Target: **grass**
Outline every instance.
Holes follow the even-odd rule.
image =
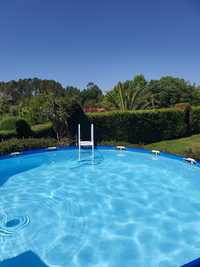
[[[200,134],[196,135],[194,135],[189,137],[178,139],[173,140],[163,141],[157,143],[147,144],[149,145],[144,145],[144,148],[149,149],[158,149],[158,150],[172,153],[180,155],[183,155],[193,157],[197,159],[200,159]]]
[[[123,145],[129,147],[142,147],[146,149],[152,150],[153,149],[159,150],[165,152],[173,153],[178,155],[182,155],[194,158],[200,160],[200,134],[198,134],[189,137],[171,140],[163,141],[150,144],[146,145],[140,144],[132,144],[124,142],[114,141],[105,141],[98,144],[101,145],[115,145],[113,146],[119,145]]]
[[[40,124],[39,124],[31,126],[31,128],[33,131],[37,131],[52,127],[52,123],[50,122],[46,122],[48,123]]]

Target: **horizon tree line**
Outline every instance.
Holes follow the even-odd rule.
[[[82,90],[73,86],[69,86],[63,87],[60,83],[53,80],[44,80],[36,78],[30,79],[19,79],[18,81],[0,82],[0,119],[6,116],[19,116],[25,119],[32,124],[45,123],[48,119],[46,105],[51,102],[51,99],[58,99],[62,100],[61,103],[73,101],[77,102],[81,108],[92,107],[101,107],[107,110],[117,110],[124,111],[129,110],[152,109],[173,107],[175,105],[179,103],[188,103],[192,105],[200,105],[200,86],[191,83],[182,79],[169,76],[162,77],[158,80],[153,80],[147,81],[143,75],[136,75],[133,79],[122,82],[118,82],[111,90],[104,92],[96,84],[91,82],[87,84],[86,88]]]

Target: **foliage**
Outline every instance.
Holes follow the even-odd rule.
[[[70,140],[64,140],[64,143],[62,140],[62,143],[58,142],[58,140],[51,138],[34,138],[22,139],[18,139],[14,138],[16,139],[11,139],[6,141],[0,142],[0,154],[2,155],[7,154],[12,152],[28,150],[29,149],[41,148],[45,148],[51,146],[57,146],[61,144],[64,145],[68,145],[70,144]]]
[[[18,119],[16,122],[16,133],[19,138],[27,138],[32,136],[32,132],[30,127],[28,123],[24,120],[22,119]]]
[[[184,113],[185,122],[187,126],[187,135],[190,135],[192,131],[192,108],[190,104],[188,103],[178,103],[180,104],[176,104],[175,107],[175,108],[183,110],[185,114]]]
[[[0,95],[0,116],[1,116],[5,114],[9,113],[9,100],[7,96],[6,95],[4,96]]]
[[[191,110],[190,105],[200,106],[200,87],[181,79],[169,76],[156,80],[147,81],[143,75],[138,75],[132,80],[128,80],[124,82],[120,82],[111,90],[104,95],[99,87],[93,83],[89,83],[83,91],[78,88],[71,86],[63,87],[60,83],[50,80],[41,80],[36,78],[5,82],[0,82],[0,138],[2,139],[17,136],[16,127],[16,122],[17,118],[23,119],[31,125],[41,125],[33,127],[33,136],[38,137],[47,136],[56,137],[59,139],[68,136],[75,139],[77,131],[77,124],[81,122],[83,138],[87,136],[89,129],[88,124],[88,120],[82,109],[90,108],[103,107],[107,110],[121,111],[111,115],[101,114],[96,116],[97,126],[101,129],[100,133],[96,133],[100,135],[100,140],[107,140],[107,136],[111,139],[114,137],[120,140],[124,138],[128,141],[131,140],[135,142],[149,142],[149,140],[159,140],[167,137],[187,135],[200,132],[200,119],[198,107]],[[177,121],[173,115],[161,115],[158,109],[163,107],[172,108],[176,107],[177,114],[183,112],[183,118],[182,131],[179,122],[173,134],[173,128]],[[131,115],[126,111],[141,110],[142,109],[153,110],[149,113],[142,112]],[[106,130],[101,130],[104,124]],[[19,136],[27,135],[25,132]],[[149,139],[146,132],[149,131]],[[164,123],[166,129],[164,133]],[[173,119],[175,124],[172,126]],[[168,128],[171,124],[171,130]],[[123,111],[125,115],[121,114]]]
[[[18,104],[23,101],[27,99],[30,99],[31,97],[45,94],[49,94],[50,93],[55,95],[53,96],[63,96],[65,92],[65,91],[61,84],[52,80],[42,80],[35,78],[33,79],[20,79],[17,81],[1,82],[0,85],[0,94],[1,96],[5,96],[9,98],[10,103],[14,104]]]
[[[74,100],[69,100],[65,97],[61,98],[56,98],[58,99],[51,98],[49,101],[48,112],[49,118],[51,121],[58,140],[62,138],[67,136],[71,138],[74,138],[77,132],[77,127],[78,123],[86,124],[87,127],[87,119],[79,103]]]
[[[30,127],[28,123],[24,120],[19,118],[14,117],[10,117],[3,119],[0,123],[0,135],[3,140],[4,136],[7,140],[8,136],[15,136],[15,135],[19,137],[28,137],[32,135],[32,132]]]
[[[87,87],[81,93],[81,99],[82,105],[83,107],[92,106],[92,107],[96,106],[101,102],[103,95],[101,89],[95,84],[91,82],[87,84]]]
[[[7,140],[13,138],[17,136],[15,128],[14,130],[0,130],[0,141]]]
[[[78,102],[81,106],[82,100],[81,91],[77,88],[72,86],[68,86],[66,87],[65,96],[67,99],[73,101],[71,100]]]
[[[192,99],[191,104],[195,106],[196,106],[200,105],[200,86],[196,88],[194,89],[196,90],[192,90]]]
[[[193,134],[195,134],[200,133],[200,107],[196,107],[192,109],[192,113],[191,126],[191,130]]]
[[[186,134],[187,130],[187,126],[185,122],[184,111],[175,109],[163,109],[165,110],[146,111],[124,112],[112,112],[92,114],[89,115],[89,119],[94,123],[95,127],[95,135],[98,142],[105,141],[113,140],[118,141],[122,141],[135,144],[142,143],[149,143],[161,140],[177,138],[182,137]]]
[[[200,105],[200,88],[194,84],[191,84],[183,79],[176,78],[169,76],[163,77],[159,80],[146,81],[143,75],[138,75],[132,80],[128,80],[124,82],[120,82],[111,90],[104,95],[99,87],[95,84],[90,82],[82,92],[78,87],[68,86],[65,88],[59,83],[53,80],[29,79],[21,79],[17,81],[0,82],[0,115],[1,117],[6,115],[22,117],[31,124],[37,124],[46,123],[48,118],[46,111],[46,105],[49,100],[49,95],[54,97],[55,99],[65,97],[68,101],[72,100],[78,102],[82,108],[95,107],[103,107],[107,110],[119,110],[121,111],[143,109],[151,109],[167,107],[173,107],[175,104],[184,102],[193,105]]]
[[[200,87],[197,87],[194,83],[193,85],[183,79],[176,78],[169,76],[163,77],[159,80],[146,81],[143,75],[137,75],[133,80],[129,81],[121,82],[105,95],[103,103],[105,107],[112,109],[124,111],[128,110],[145,109],[153,109],[173,107],[176,103],[189,103],[192,105],[200,105]]]
[[[152,108],[170,107],[176,104],[177,103],[191,103],[192,101],[192,95],[194,88],[194,87],[183,79],[176,78],[168,76],[167,76],[165,77],[164,77],[159,80],[151,80],[148,85],[148,89],[152,100]]]
[[[83,110],[79,104],[75,101],[70,101],[69,100],[67,109],[68,111],[68,123],[69,137],[72,138],[76,138],[77,132],[77,125],[80,124],[81,126],[81,132],[82,138],[88,138],[88,135],[89,121]]]
[[[48,117],[46,109],[48,98],[48,96],[46,95],[40,95],[31,98],[19,106],[18,110],[19,112],[19,116],[23,118],[27,121],[32,125],[39,124],[43,123],[48,122]]]
[[[114,88],[114,89],[108,92],[105,97],[104,101],[104,105],[108,105],[108,106],[121,111],[132,110],[143,108],[145,107],[145,103],[143,102],[143,98],[145,91],[147,82],[146,81],[143,75],[138,75],[131,81],[127,81],[123,83],[119,82]]]
[[[48,101],[48,103],[47,110],[50,121],[52,122],[53,128],[56,134],[57,139],[59,140],[65,136],[68,135],[68,116],[69,118],[68,109],[68,104],[65,98],[58,98],[50,97]]]
[[[16,122],[18,118],[16,117],[5,117],[4,119],[0,121],[0,131],[3,130],[9,130],[7,131],[11,130],[15,130],[16,128]]]
[[[55,138],[56,136],[52,126],[52,123],[45,123],[47,124],[43,124],[32,126],[31,129],[32,134],[30,134],[36,138],[49,137]],[[2,140],[6,140],[12,138],[17,137],[16,126],[15,129],[9,130],[0,130],[0,141]]]
[[[51,137],[55,138],[56,137],[55,132],[54,132],[52,123],[48,122],[49,123],[35,125],[31,127],[32,129],[32,130],[34,137],[38,138],[47,137]]]

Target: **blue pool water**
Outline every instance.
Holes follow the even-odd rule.
[[[0,160],[0,264],[30,250],[38,257],[45,266],[70,267],[169,267],[180,266],[200,256],[200,167],[190,165],[179,159],[173,159],[162,155],[156,158],[149,153],[143,153],[139,151],[120,151],[108,149],[101,149],[95,150],[94,160],[90,151],[85,151],[81,153],[80,161],[78,161],[78,150],[72,149],[33,154]]]

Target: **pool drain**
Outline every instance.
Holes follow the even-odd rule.
[[[6,215],[4,216],[1,215],[0,218],[0,236],[8,236],[16,234],[18,232],[27,226],[30,222],[30,220],[28,216],[19,216],[11,218],[7,217]]]

